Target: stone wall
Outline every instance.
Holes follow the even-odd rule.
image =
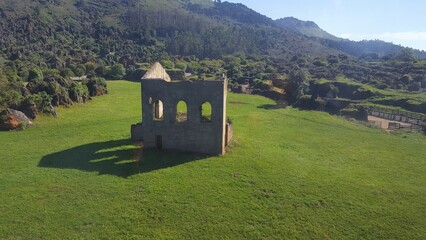
[[[229,123],[227,123],[226,126],[226,141],[225,145],[228,146],[230,143],[233,137],[233,125]]]
[[[227,84],[226,81],[198,81],[192,82],[188,81],[172,82],[167,82],[161,79],[142,79],[142,127],[132,127],[132,138],[142,137],[144,144],[144,148],[159,148],[167,150],[174,150],[216,155],[221,155],[225,153],[226,109]],[[184,122],[176,122],[177,108],[178,101],[184,101],[187,106],[187,120]],[[207,122],[203,122],[201,116],[201,105],[206,102],[211,103],[211,121]],[[163,105],[163,118],[160,120],[154,118],[154,106],[156,101],[161,101]]]

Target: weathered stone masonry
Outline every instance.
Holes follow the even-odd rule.
[[[143,141],[144,148],[152,148],[217,155],[223,155],[227,144],[232,136],[232,128],[230,124],[227,124],[226,110],[227,80],[213,81],[186,81],[172,82],[166,78],[162,79],[148,79],[144,78],[141,85],[142,99],[142,124],[132,125],[132,139],[136,141]],[[177,106],[180,101],[185,101],[187,108],[187,116],[186,121],[177,121]],[[202,118],[201,107],[204,103],[209,103],[211,106],[211,121]]]

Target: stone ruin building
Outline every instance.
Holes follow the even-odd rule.
[[[221,155],[225,154],[225,149],[232,137],[232,125],[227,122],[226,108],[227,88],[227,79],[212,81],[201,80],[197,81],[172,81],[167,73],[160,63],[155,63],[151,68],[144,76],[141,81],[142,105],[142,122],[131,126],[131,137],[133,141],[142,141],[144,149],[151,148],[162,150],[172,150],[213,155]]]

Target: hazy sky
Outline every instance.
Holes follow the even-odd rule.
[[[423,50],[426,50],[426,0],[227,0],[231,2],[241,3],[269,17],[275,19],[292,16],[302,20],[310,20],[316,22],[321,28],[334,35],[354,40],[373,39],[379,39]]]

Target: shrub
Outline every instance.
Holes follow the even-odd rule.
[[[64,78],[57,76],[53,76],[51,77],[47,77],[42,80],[37,78],[33,80],[26,86],[30,93],[35,94],[42,92],[46,92],[48,95],[52,96],[52,103],[54,106],[65,105],[71,105],[72,101],[69,96],[68,89],[70,86],[70,82]]]
[[[85,65],[81,64],[77,65],[73,70],[74,74],[79,77],[85,75],[86,71],[86,69]]]
[[[47,88],[46,92],[53,97],[52,103],[54,105],[52,106],[67,105],[65,106],[72,105],[72,101],[69,96],[68,90],[69,86],[70,88],[71,82],[61,77],[49,77],[44,79],[44,82],[47,82]]]
[[[50,114],[56,116],[56,112],[54,108],[51,103],[52,103],[52,96],[48,95],[46,92],[43,92],[39,93],[40,98],[39,102],[37,106],[40,111],[44,113]]]
[[[70,87],[69,90],[69,95],[71,99],[73,102],[82,103],[86,102],[89,98],[90,97],[88,87],[85,85],[79,83],[73,82]]]
[[[20,106],[23,99],[23,97],[21,93],[17,91],[13,90],[9,90],[0,95],[0,106],[9,107],[15,108],[15,109],[19,106]]]
[[[69,68],[65,68],[60,71],[60,75],[63,77],[71,77],[75,76],[73,71]]]
[[[47,69],[43,71],[43,76],[60,76],[60,74],[59,70],[55,69]]]
[[[309,85],[308,84],[307,74],[305,70],[295,67],[290,70],[287,81],[287,86],[286,91],[289,95],[289,99],[292,103],[293,102],[299,99],[306,94]]]
[[[174,65],[172,61],[166,60],[161,60],[160,62],[162,66],[166,69],[173,69],[174,67]]]
[[[306,95],[305,95],[301,97],[294,103],[294,106],[301,109],[310,110],[315,110],[317,106],[317,104],[313,99],[312,101],[312,96]]]
[[[321,67],[326,66],[326,63],[325,63],[320,60],[316,60],[313,62],[313,66],[314,65],[318,67]]]
[[[48,92],[47,93],[52,96],[53,96],[52,104],[53,106],[66,105],[64,106],[72,105],[72,101],[70,98],[69,94],[68,89],[62,86],[62,85],[55,81],[50,81],[52,82],[49,82]]]
[[[175,64],[175,68],[185,71],[187,69],[187,65],[186,62],[179,61]]]
[[[106,67],[102,65],[103,66],[98,66],[95,70],[95,74],[100,77],[105,77],[107,75],[107,71]]]
[[[315,98],[315,103],[314,105],[315,109],[320,111],[324,111],[327,104],[327,101],[322,98],[317,98],[316,100]]]
[[[89,93],[90,96],[97,96],[101,95],[106,94],[108,93],[106,80],[102,78],[91,78],[87,80],[82,83],[87,86]]]
[[[37,109],[41,112],[49,114],[56,115],[56,112],[53,107],[51,103],[53,98],[50,95],[43,91],[39,93],[30,95],[25,98],[22,104],[23,106],[30,105],[35,105]]]
[[[28,83],[27,88],[30,92],[30,93],[35,94],[43,91],[47,91],[48,85],[49,84],[42,79],[36,78],[34,78]]]
[[[42,71],[41,70],[37,68],[34,68],[30,70],[28,76],[28,81],[41,80],[44,78],[43,75]]]
[[[96,65],[96,64],[92,62],[88,62],[85,64],[86,74],[91,75],[93,75],[95,73]]]
[[[232,124],[233,124],[232,117],[231,119],[228,115],[227,118],[227,123]]]
[[[364,107],[350,104],[345,108],[340,111],[340,115],[348,117],[353,118],[360,121],[368,121],[368,113]]]
[[[269,90],[271,87],[268,83],[259,79],[255,79],[253,82],[253,86],[255,89],[264,90]]]
[[[126,73],[126,71],[123,65],[121,64],[114,64],[111,68],[109,72],[109,77],[112,79],[116,80],[123,79]]]

